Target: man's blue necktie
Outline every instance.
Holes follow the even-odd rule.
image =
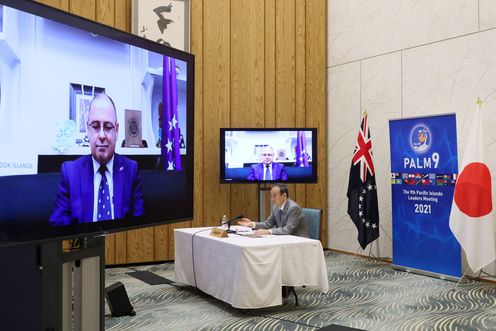
[[[265,165],[265,175],[264,180],[271,180],[270,171],[269,165]]]
[[[112,218],[111,211],[111,205],[109,187],[105,172],[106,172],[107,168],[105,165],[100,165],[99,171],[102,177],[100,183],[98,195],[97,218],[98,221],[104,220],[108,220]]]

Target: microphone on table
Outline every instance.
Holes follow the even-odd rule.
[[[230,229],[231,223],[237,220],[244,218],[244,215],[242,214],[240,215],[239,215],[230,219],[230,220],[224,222],[221,224],[227,224],[228,226],[227,233],[231,233],[235,234],[236,232],[237,231],[233,230]]]

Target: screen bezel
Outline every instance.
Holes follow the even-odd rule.
[[[11,231],[6,238],[0,230],[0,247],[28,243],[38,243],[82,237],[88,237],[158,225],[187,221],[193,219],[194,209],[194,196],[193,192],[194,178],[194,84],[195,58],[193,54],[169,47],[132,34],[40,3],[26,0],[0,0],[0,5],[4,5],[23,12],[34,15],[127,44],[172,57],[187,63],[186,100],[187,104],[186,111],[186,125],[188,132],[186,136],[186,143],[188,147],[187,157],[184,166],[185,187],[186,195],[191,198],[189,213],[183,217],[170,220],[117,219],[111,221],[76,224],[60,227],[49,227],[47,218],[46,232],[40,233],[35,233],[22,227],[6,230]],[[37,173],[29,176],[39,176]],[[66,155],[71,159],[72,155]]]
[[[308,184],[314,184],[318,182],[317,173],[318,158],[317,151],[317,128],[305,128],[299,127],[301,128],[220,128],[220,148],[219,152],[220,156],[219,168],[219,180],[221,184],[256,184],[277,183]],[[226,180],[225,171],[225,131],[258,131],[262,132],[281,131],[312,131],[312,176],[303,178],[287,178],[289,179],[284,181],[278,180],[254,180],[242,179]]]

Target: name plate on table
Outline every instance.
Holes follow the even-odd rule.
[[[228,229],[220,228],[212,228],[210,234],[212,236],[220,238],[226,238],[228,237],[227,230]]]

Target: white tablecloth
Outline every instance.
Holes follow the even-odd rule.
[[[322,246],[320,241],[294,236],[288,236],[244,237],[237,235],[229,234],[229,238],[219,238],[210,236],[210,228],[174,229],[175,247],[175,269],[176,281],[194,286],[206,293],[228,303],[237,308],[258,308],[274,306],[282,304],[281,289],[282,285],[315,287],[324,293],[328,291],[327,273]]]

